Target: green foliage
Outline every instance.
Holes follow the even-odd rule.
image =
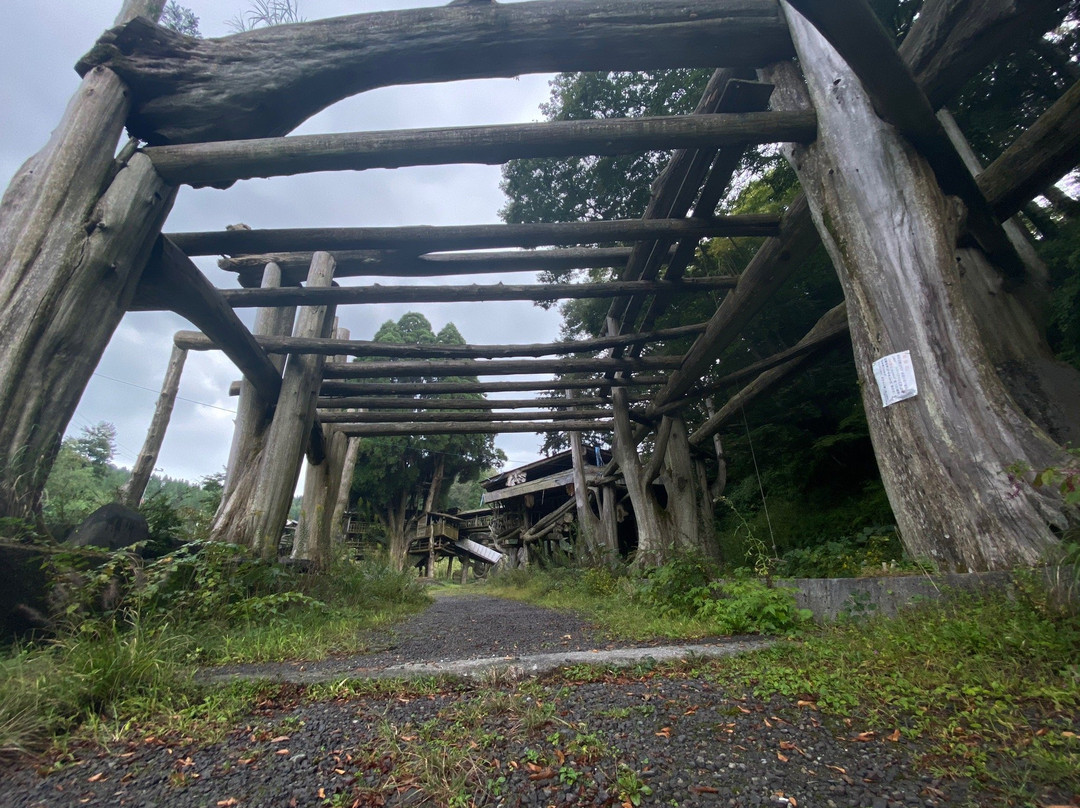
[[[903,558],[903,551],[895,526],[866,527],[853,536],[830,540],[807,548],[794,548],[782,554],[776,574],[783,577],[803,577],[824,578],[865,576],[904,571],[916,571],[922,568]]]
[[[202,36],[199,30],[199,19],[191,9],[180,5],[174,0],[169,0],[164,7],[159,22],[162,26],[178,33],[198,38]]]

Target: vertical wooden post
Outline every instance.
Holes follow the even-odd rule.
[[[427,564],[426,571],[429,578],[434,577],[435,557],[435,524],[429,524],[428,529],[429,536]]]
[[[237,407],[237,414],[221,503],[212,525],[211,536],[215,541],[231,542],[251,547],[252,536],[246,528],[250,503],[258,479],[260,462],[274,402],[263,401],[249,381],[242,379]],[[295,317],[295,307],[261,308],[257,313],[253,333],[259,336],[283,336],[291,334]],[[281,283],[281,268],[271,261],[264,269],[262,284],[263,288],[278,288]],[[279,370],[284,368],[285,359],[284,355],[271,355],[270,359]]]
[[[600,548],[599,537],[601,529],[598,518],[589,504],[581,432],[570,432],[570,438],[573,467],[574,491],[578,530],[578,553],[580,557],[591,558],[597,555]]]
[[[447,580],[452,582],[454,555],[448,556],[447,573]]]
[[[174,346],[171,353],[161,391],[145,441],[132,470],[131,476],[121,489],[119,500],[125,506],[133,509],[138,507],[155,467],[175,402],[182,373],[188,350]]]
[[[354,472],[358,458],[361,438],[357,436],[349,436],[346,450],[342,465],[341,477],[331,524],[333,541],[344,541],[345,535],[345,515],[348,504]]]
[[[468,579],[468,573],[469,565],[467,560],[462,559],[461,568],[461,573],[460,582],[463,586],[467,583]]]
[[[304,452],[314,421],[316,401],[325,358],[321,356],[294,354],[288,357],[283,376],[282,388],[259,463],[258,477],[248,511],[247,530],[253,550],[263,558],[273,558],[276,553],[277,543],[285,524],[303,459]],[[307,306],[299,310],[293,336],[323,338],[327,318],[334,316],[327,306]],[[336,262],[328,252],[315,252],[306,284],[311,288],[330,287]]]
[[[99,66],[86,75],[45,147],[21,166],[0,202],[0,517],[31,518],[38,512],[41,494],[65,430],[95,367],[134,295],[140,275],[175,196],[175,190],[159,178],[147,157],[137,154],[118,163],[113,156],[131,104],[128,88],[113,71]],[[140,15],[156,20],[162,5],[155,0],[128,0],[117,19],[118,25]]]

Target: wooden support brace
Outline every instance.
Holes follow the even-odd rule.
[[[476,377],[483,376],[552,373],[602,373],[609,370],[627,372],[666,370],[680,367],[680,357],[664,356],[649,356],[636,359],[589,358],[583,359],[533,359],[480,361],[464,360],[397,361],[352,363],[327,363],[324,368],[324,379],[355,379],[391,377],[396,378],[439,375]]]

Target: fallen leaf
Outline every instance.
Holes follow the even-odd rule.
[[[846,774],[846,769],[842,768],[844,767],[830,765],[826,764],[826,768],[827,768],[841,774]]]
[[[566,757],[564,753],[561,750],[555,749],[554,752],[559,764],[561,765],[565,763]]]
[[[892,742],[899,742],[901,738],[901,734],[898,728],[886,738]]]
[[[807,700],[797,700],[797,707],[804,707],[808,708],[812,710],[816,710],[817,708],[816,702],[811,701]]]
[[[1066,731],[1061,732],[1062,737],[1069,738],[1075,738],[1079,737],[1076,732]]]
[[[270,739],[270,743],[280,743],[289,740],[290,736],[286,735],[282,735]]]
[[[538,764],[532,763],[531,762],[526,764],[526,767],[532,772],[538,772],[544,768]]]
[[[346,774],[346,770],[342,769],[334,769],[334,772],[340,776],[342,776]]]
[[[664,727],[659,731],[654,734],[659,737],[670,738],[671,732],[671,727]]]
[[[237,760],[238,764],[243,765],[247,765],[253,762],[258,758],[255,757],[248,757]]]
[[[785,763],[789,762],[789,758],[780,752],[777,752],[776,755],[777,755],[777,759]]]
[[[709,786],[692,786],[688,789],[695,794],[714,794],[719,793],[719,789]]]
[[[412,742],[416,740],[417,736],[413,735],[403,735],[399,736],[402,741],[407,742]]]
[[[290,754],[290,750],[287,748],[283,748],[276,751],[277,756],[278,755],[286,755]]]
[[[238,804],[238,800],[234,798],[230,797],[223,800],[217,801],[216,805],[220,808],[229,808]]]
[[[88,778],[87,782],[99,782],[105,780],[106,776],[104,772],[100,772],[95,774]]]
[[[317,790],[317,795],[319,799],[325,799],[325,789],[321,787]]]
[[[700,707],[696,705],[687,709],[683,714],[685,716],[690,716],[695,714]]]
[[[779,745],[781,750],[789,751],[793,751],[799,749],[793,742],[785,741],[781,741]]]
[[[853,740],[860,742],[865,742],[872,741],[876,737],[876,733],[872,731],[868,731],[859,733],[855,736]]]
[[[741,713],[748,714],[752,712],[751,710],[741,706],[742,705],[737,705],[738,709]]]
[[[556,772],[551,767],[546,767],[529,775],[529,780],[534,781],[554,778],[556,776]]]

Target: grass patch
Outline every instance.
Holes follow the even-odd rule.
[[[786,644],[710,666],[714,677],[730,687],[749,689],[763,699],[777,695],[814,704],[825,714],[857,721],[860,727],[882,736],[901,737],[917,743],[919,766],[942,776],[972,778],[1006,805],[1066,803],[1080,792],[1080,665],[1080,620],[1076,616],[1048,611],[1022,593],[1016,598],[956,596],[943,604],[929,604],[898,616],[830,626],[796,644]]]

